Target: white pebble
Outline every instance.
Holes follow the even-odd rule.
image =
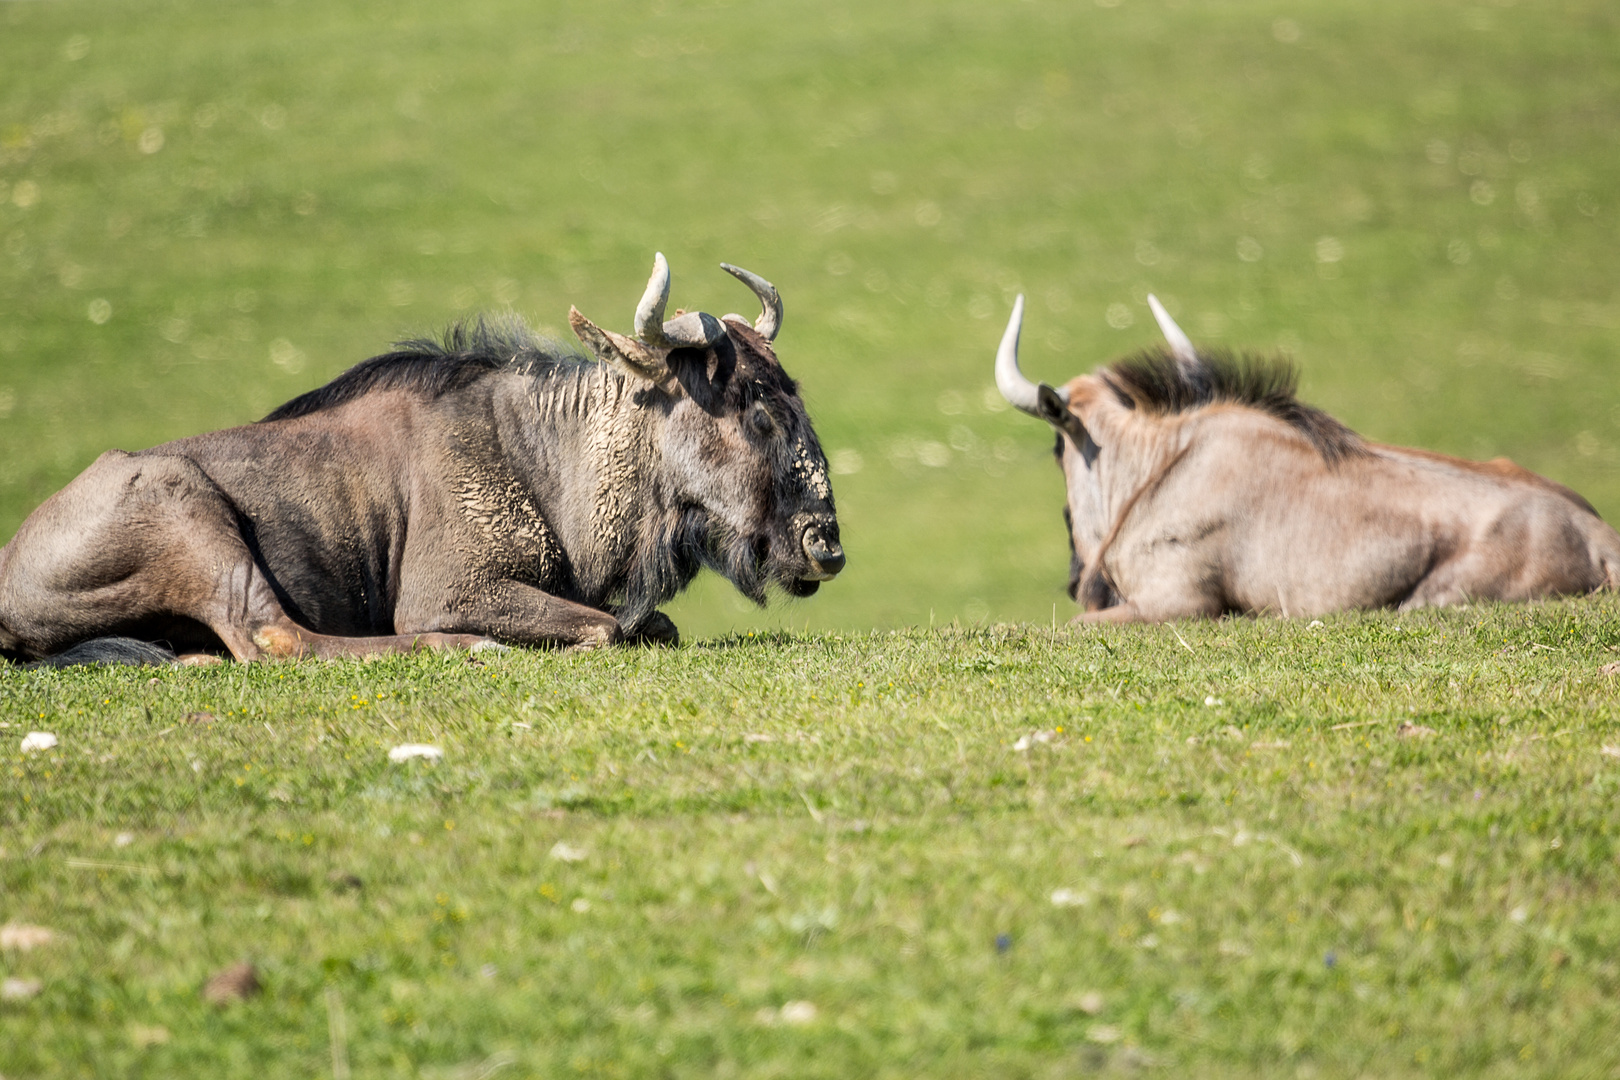
[[[20,745],[21,752],[25,753],[50,749],[58,746],[58,739],[53,733],[33,731],[25,735]]]
[[[818,1012],[817,1007],[809,1001],[798,1000],[786,1002],[780,1009],[778,1014],[782,1023],[790,1025],[803,1025],[811,1023],[816,1019]]]
[[[17,977],[7,977],[0,985],[0,1001],[21,1001],[26,1000],[38,994],[42,988],[40,980]]]
[[[393,748],[389,751],[388,756],[391,762],[399,763],[419,758],[431,761],[437,761],[443,758],[443,751],[438,747],[427,744],[402,744]]]
[[[550,857],[559,861],[570,862],[579,862],[585,860],[588,854],[587,850],[569,845],[564,841],[559,841],[549,850]]]

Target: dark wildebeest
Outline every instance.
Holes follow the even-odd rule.
[[[596,361],[538,340],[516,318],[459,325],[440,344],[415,340],[370,360],[248,426],[186,438],[133,454],[111,450],[32,514],[0,554],[0,649],[18,658],[150,658],[136,642],[165,641],[177,650],[225,650],[237,658],[346,656],[485,642],[594,646],[631,639],[674,640],[676,628],[658,609],[710,565],[761,604],[771,584],[807,597],[845,565],[825,460],[799,394],[772,351],[783,310],[776,289],[755,274],[725,265],[759,297],[764,311],[756,321],[689,312],[664,322],[670,272],[659,254],[630,338],[600,329],[571,308],[569,321]],[[81,646],[108,634],[120,641]]]
[[[996,357],[996,383],[1008,402],[1057,429],[1056,455],[1065,475],[1071,552],[1070,595],[1083,605],[1085,622],[1151,621],[1273,611],[1291,617],[1350,609],[1435,607],[1473,600],[1520,601],[1620,587],[1620,538],[1577,493],[1502,459],[1480,464],[1435,453],[1366,442],[1330,416],[1295,399],[1296,372],[1287,362],[1196,349],[1153,297],[1149,300],[1170,347],[1151,349],[1055,388],[1026,379],[1016,359],[1024,299],[1019,296]]]

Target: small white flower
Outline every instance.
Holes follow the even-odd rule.
[[[58,739],[53,733],[33,731],[25,735],[20,745],[21,752],[26,753],[51,749],[58,746]]]
[[[776,741],[776,736],[763,733],[746,733],[743,738],[744,744],[767,743]]]
[[[572,846],[564,841],[559,841],[549,850],[550,857],[556,860],[566,862],[580,862],[587,858],[588,853],[586,849]]]
[[[591,908],[590,901],[583,897],[578,897],[571,902],[571,909],[578,914],[584,914],[589,912]]]
[[[1600,750],[1601,755],[1617,758],[1620,758],[1620,746],[1612,745],[1603,745]]]
[[[1111,1025],[1093,1025],[1088,1031],[1088,1039],[1095,1043],[1106,1045],[1119,1041],[1123,1036],[1123,1032],[1119,1027]]]
[[[1058,888],[1051,893],[1050,900],[1054,907],[1074,907],[1087,905],[1090,901],[1090,897],[1082,891],[1066,888]]]
[[[1021,737],[1013,744],[1013,749],[1018,752],[1027,752],[1032,744],[1030,737],[1026,735]]]
[[[418,758],[434,761],[442,760],[443,752],[439,747],[427,744],[417,744],[407,743],[392,748],[387,755],[391,762],[399,763]]]
[[[1509,916],[1511,921],[1522,924],[1527,920],[1529,912],[1527,908],[1523,906],[1517,906],[1510,911]]]

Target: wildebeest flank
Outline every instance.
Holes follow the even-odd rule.
[[[599,645],[634,638],[672,640],[676,629],[657,609],[709,565],[759,603],[772,584],[806,597],[845,563],[824,457],[799,394],[773,352],[783,307],[773,286],[747,271],[725,267],[756,292],[763,309],[757,321],[692,312],[664,321],[670,275],[660,254],[629,337],[603,330],[571,310],[571,323],[594,359],[539,340],[516,317],[458,325],[441,342],[409,341],[243,427],[186,438],[134,454],[111,450],[34,512],[0,554],[0,649],[19,658],[128,659],[151,655],[132,644],[81,646],[109,635],[186,649],[227,650],[235,657],[352,655],[495,640],[523,644]]]
[[[1016,357],[1024,303],[1019,297],[997,354],[996,382],[1009,402],[1057,429],[1056,452],[1068,490],[1064,517],[1072,546],[1070,593],[1084,608],[1083,621],[1152,621],[1240,612],[1307,616],[1348,609],[1437,606],[1473,600],[1522,601],[1620,586],[1620,538],[1577,493],[1502,459],[1480,464],[1432,452],[1368,443],[1329,415],[1296,400],[1294,369],[1283,361],[1196,349],[1153,298],[1149,299],[1170,347],[1148,350],[1056,388],[1024,378]]]

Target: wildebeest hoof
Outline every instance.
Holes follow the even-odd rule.
[[[679,642],[678,629],[670,618],[662,612],[655,611],[645,618],[628,640],[636,644],[677,646]]]
[[[609,646],[624,640],[623,632],[616,621],[609,624],[591,627],[582,631],[580,639],[567,650],[577,652],[591,651]]]
[[[267,656],[275,658],[300,658],[306,653],[305,643],[297,633],[280,625],[266,625],[255,630],[252,635],[253,644],[263,651]]]

